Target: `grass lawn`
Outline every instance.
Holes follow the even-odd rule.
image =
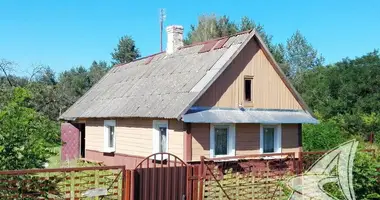
[[[53,156],[48,159],[49,160],[48,163],[48,167],[46,168],[57,168],[61,167],[61,148],[60,146],[58,147],[53,148],[53,151],[57,153],[57,155]]]

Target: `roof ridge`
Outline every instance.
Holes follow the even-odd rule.
[[[197,42],[187,45],[182,46],[180,49],[191,47],[199,45],[208,43],[210,42],[219,40],[232,37],[239,35],[240,35],[244,34],[249,33],[254,29],[250,29],[250,30],[238,32],[237,33],[226,36],[221,37],[208,40],[207,41]]]
[[[167,51],[162,51],[157,53],[156,53],[142,57],[137,58],[133,60],[130,62],[120,63],[113,66],[117,67],[130,63],[144,59],[158,55],[166,52]]]
[[[238,32],[237,33],[226,36],[221,37],[212,39],[206,41],[193,43],[188,45],[185,45],[179,48],[180,49],[186,48],[199,45],[208,43],[213,41],[217,41],[222,39],[231,37],[248,33],[249,33],[254,29],[250,29],[250,30]],[[120,63],[113,66],[117,67],[133,62],[148,58],[153,56],[158,55],[162,53],[164,53],[167,51],[163,51],[156,53],[142,57],[136,59],[131,61],[132,62],[124,63]]]

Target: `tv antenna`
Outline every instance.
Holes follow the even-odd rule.
[[[162,46],[163,38],[163,23],[166,18],[165,9],[161,8],[160,11],[160,50],[162,53],[163,49],[163,44]]]

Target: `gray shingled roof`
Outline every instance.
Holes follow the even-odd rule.
[[[207,52],[199,53],[200,49],[206,44],[204,43],[183,48],[170,55],[163,53],[154,55],[119,66],[114,67],[96,84],[83,96],[65,112],[60,117],[60,119],[72,120],[76,118],[97,118],[120,117],[139,117],[162,118],[177,118],[184,113],[191,103],[197,98],[204,88],[208,86],[224,69],[226,64],[253,35],[254,33],[248,32],[229,37],[223,48],[217,49],[213,49]]]

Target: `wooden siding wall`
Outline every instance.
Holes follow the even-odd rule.
[[[289,152],[298,152],[300,146],[298,145],[299,141],[298,134],[299,129],[298,124],[288,124],[286,125],[282,125],[282,149],[283,147],[282,152],[286,153]]]
[[[210,87],[196,103],[195,106],[218,107],[230,107],[237,108],[241,104],[246,107],[275,109],[302,109],[301,105],[297,101],[276,72],[264,53],[255,40],[251,40],[243,50],[223,73]],[[248,104],[244,105],[244,76],[253,76],[253,104]]]
[[[134,119],[116,119],[115,136],[116,134],[116,153],[145,157],[151,155],[153,152],[153,119]],[[92,150],[103,152],[104,130],[104,119],[86,119],[86,144],[85,149]],[[169,152],[174,154],[182,159],[183,157],[183,123],[176,120],[169,120],[168,141],[168,148]]]
[[[236,124],[236,155],[260,154],[260,124]],[[192,161],[198,161],[201,155],[208,157],[210,156],[210,124],[192,124]],[[298,143],[298,124],[282,124],[282,152],[299,152]]]

